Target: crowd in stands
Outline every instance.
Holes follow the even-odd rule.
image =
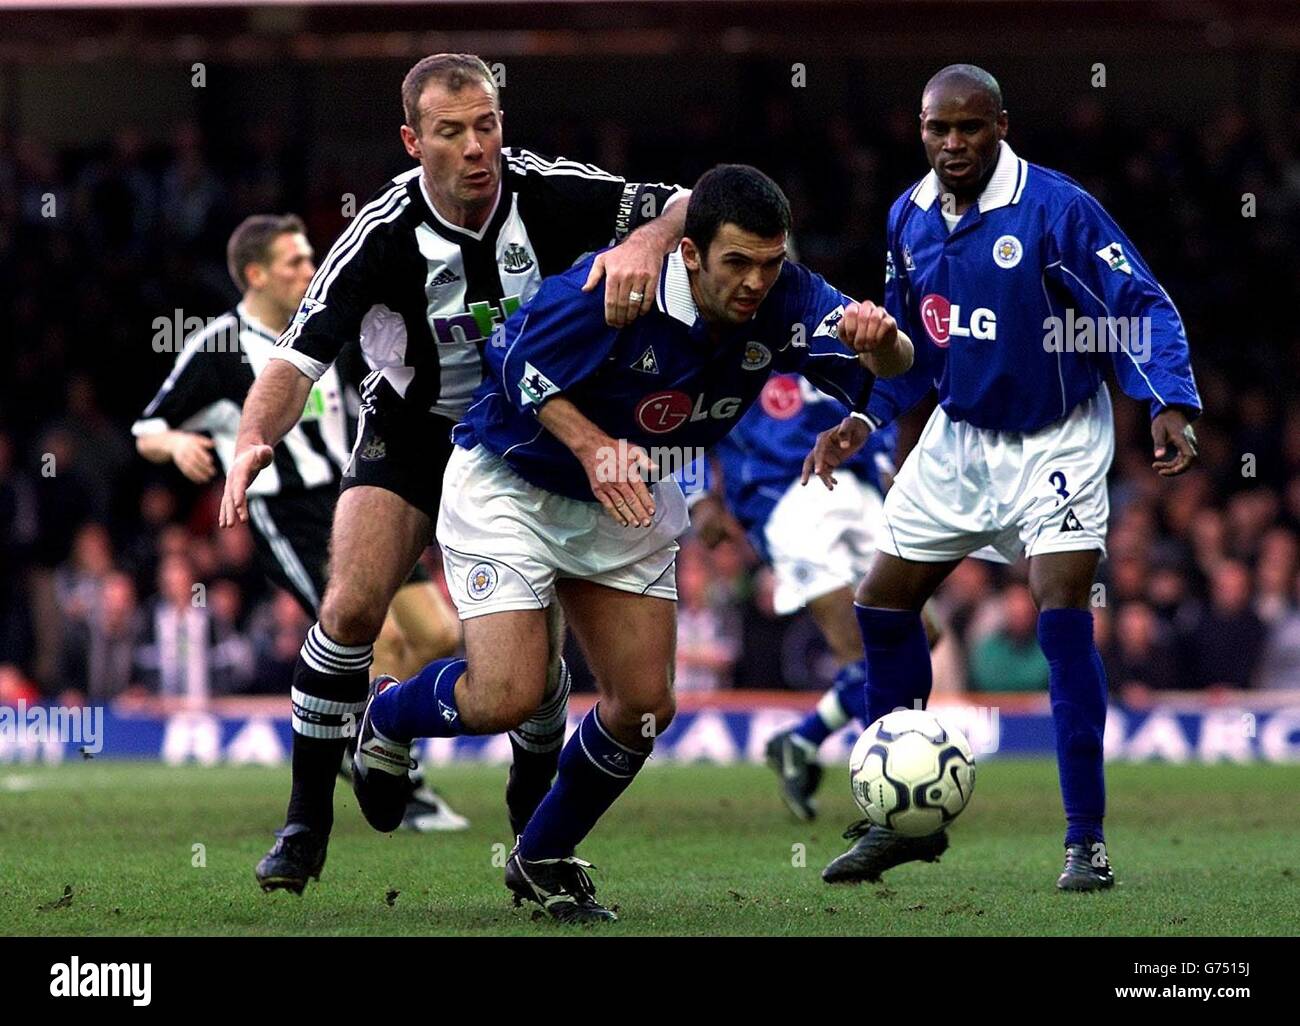
[[[398,149],[349,170],[291,143],[280,125],[251,121],[240,138],[213,138],[193,123],[150,136],[142,127],[119,128],[104,144],[55,149],[35,134],[0,138],[0,293],[7,339],[0,347],[0,699],[282,693],[308,621],[289,597],[270,588],[254,568],[249,534],[215,529],[216,485],[201,489],[137,458],[128,429],[175,359],[154,345],[156,317],[217,315],[236,298],[223,266],[228,231],[247,213],[290,210],[303,214],[320,255],[344,225],[340,194],[365,194],[403,165]],[[1109,208],[1164,283],[1186,320],[1204,405],[1200,468],[1174,481],[1153,473],[1146,407],[1116,395],[1117,450],[1112,473],[1110,549],[1094,595],[1094,614],[1112,689],[1134,701],[1157,691],[1300,688],[1300,330],[1287,305],[1300,291],[1300,265],[1293,242],[1300,231],[1300,135],[1258,123],[1232,107],[1202,112],[1188,126],[1125,124],[1089,97],[1048,126],[1012,126],[1019,154],[1074,176]],[[847,290],[879,298],[885,213],[892,198],[925,170],[912,111],[901,110],[868,122],[837,116],[813,118],[778,94],[742,129],[711,110],[684,111],[681,134],[635,137],[616,125],[542,124],[523,143],[650,179],[688,182],[718,159],[744,160],[769,172],[792,197],[799,257]],[[809,617],[773,615],[771,574],[738,544],[710,550],[687,538],[680,559],[679,689],[822,688],[836,669]],[[966,560],[943,587],[935,604],[948,636],[938,658],[940,687],[992,692],[1045,690],[1047,679],[1024,569]]]

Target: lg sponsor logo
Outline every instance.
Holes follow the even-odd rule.
[[[932,342],[945,349],[953,338],[969,337],[978,340],[996,340],[996,314],[989,308],[976,308],[971,312],[968,323],[963,323],[961,305],[949,302],[943,295],[931,293],[922,298],[920,305],[920,316],[923,325]]]
[[[636,410],[637,421],[644,431],[654,434],[668,433],[686,423],[709,419],[729,419],[735,417],[741,406],[741,399],[732,397],[720,399],[706,407],[704,395],[698,395],[694,400],[686,393],[675,389],[649,395],[640,402]]]

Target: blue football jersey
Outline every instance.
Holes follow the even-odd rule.
[[[1022,160],[1002,141],[997,165],[984,191],[950,233],[942,215],[939,180],[933,171],[894,202],[889,215],[885,306],[914,341],[916,358],[909,373],[878,383],[868,413],[881,424],[889,422],[920,400],[933,386],[948,417],[980,428],[1028,433],[1060,420],[1097,391],[1109,363],[1124,393],[1150,402],[1153,417],[1166,406],[1179,405],[1195,416],[1201,406],[1190,363],[1187,340],[1178,311],[1135,248],[1100,204],[1069,177]]]
[[[735,429],[716,445],[713,453],[720,466],[726,503],[760,553],[767,559],[764,531],[772,510],[802,473],[802,465],[820,433],[836,426],[845,415],[842,406],[828,398],[803,377],[793,374],[773,374],[767,381],[756,404],[750,408]],[[882,493],[881,470],[892,470],[898,431],[892,425],[873,432],[864,448],[840,466]]]
[[[489,346],[485,354],[490,370],[452,438],[466,449],[481,443],[531,484],[574,499],[596,502],[579,460],[538,422],[537,411],[551,397],[561,393],[606,434],[646,448],[664,478],[688,465],[736,426],[774,371],[800,372],[850,409],[865,410],[874,378],[836,338],[837,327],[849,298],[803,266],[788,260],[752,320],[726,328],[715,343],[692,298],[688,273],[678,251],[666,258],[654,308],[625,328],[614,329],[605,324],[603,289],[581,292],[594,255],[565,272],[545,280],[533,298],[505,322],[500,345]]]

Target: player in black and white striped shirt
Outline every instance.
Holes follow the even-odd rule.
[[[295,734],[294,787],[286,829],[294,839],[271,853],[286,867],[319,865],[328,839],[334,765],[345,740],[346,714],[363,709],[372,649],[388,599],[432,536],[452,429],[482,377],[482,350],[505,317],[538,289],[542,276],[566,269],[582,254],[620,243],[597,259],[588,288],[605,276],[606,311],[612,325],[624,323],[651,307],[664,255],[678,245],[685,215],[684,191],[671,186],[638,184],[575,161],[548,159],[525,150],[503,150],[499,94],[487,65],[471,55],[443,54],[421,59],[403,80],[403,144],[420,166],[393,179],[359,214],[330,250],[274,356],[245,405],[235,460],[222,501],[221,524],[248,519],[246,493],[312,387],[346,344],[357,339],[371,371],[364,384],[361,423],[334,520],[330,584],[295,670],[295,692],[308,696],[302,708],[335,730],[333,739]],[[512,825],[523,826],[551,784],[564,734],[568,676],[555,656],[542,708],[510,736],[515,758],[506,797]]]
[[[259,215],[240,223],[227,247],[228,271],[243,294],[239,304],[186,339],[173,369],[132,429],[141,455],[155,463],[173,462],[190,481],[206,484],[218,471],[213,452],[226,472],[232,464],[241,409],[256,376],[264,372],[278,339],[297,307],[315,271],[313,252],[299,217]],[[274,448],[272,463],[248,491],[248,513],[259,564],[270,580],[289,591],[308,615],[315,618],[326,586],[330,526],[352,434],[343,381],[334,367],[317,380],[305,399],[299,420]],[[459,630],[448,606],[419,565],[395,595],[376,645],[376,662],[384,671],[402,675],[419,669],[431,653],[450,654],[459,642]],[[408,809],[407,825],[419,829],[457,829],[467,823],[427,788],[419,788]]]

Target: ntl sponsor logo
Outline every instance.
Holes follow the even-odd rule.
[[[20,700],[13,706],[0,706],[0,749],[13,747],[22,749],[32,745],[73,743],[81,745],[87,754],[97,754],[103,749],[102,732],[104,709],[98,706],[67,707],[27,706],[26,700]]]
[[[639,479],[661,481],[676,476],[684,492],[689,495],[703,487],[705,449],[701,447],[652,446],[645,451],[653,468]],[[603,446],[597,450],[596,478],[602,482],[626,482],[630,477],[627,471],[633,464],[629,456],[633,446],[625,439],[619,439],[617,446]]]
[[[469,303],[464,313],[434,317],[431,322],[433,337],[438,344],[457,344],[475,343],[493,339],[494,346],[499,344],[494,328],[505,321],[521,304],[521,298],[517,294],[502,297],[499,307],[490,301],[478,301]]]
[[[1053,316],[1044,319],[1044,348],[1047,352],[1110,353],[1128,353],[1136,362],[1143,363],[1149,359],[1151,350],[1151,317],[1075,316],[1073,308],[1067,308],[1065,318]]]
[[[968,322],[964,323],[960,304],[951,303],[944,296],[931,293],[922,298],[920,305],[921,321],[932,342],[945,349],[953,338],[969,337],[978,340],[996,340],[996,314],[989,308],[976,308],[970,313]]]
[[[72,956],[68,963],[55,963],[51,968],[50,994],[54,997],[130,997],[133,1005],[139,1007],[148,1006],[151,1001],[151,963],[82,963],[77,956]]]

